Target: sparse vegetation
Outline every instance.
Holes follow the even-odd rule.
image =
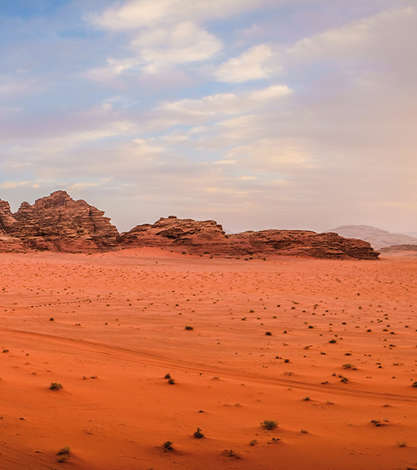
[[[56,382],[52,382],[49,387],[49,390],[55,391],[59,391],[59,390],[63,389],[63,388],[62,384]]]
[[[63,463],[67,461],[71,455],[70,447],[67,446],[61,449],[56,453],[57,457],[57,462],[59,463]]]
[[[241,459],[241,456],[234,451],[230,449],[231,450],[224,450],[223,453],[224,456],[235,459]]]
[[[277,424],[275,421],[271,420],[265,420],[261,423],[261,427],[264,429],[269,431],[272,430],[276,429],[278,425]]]
[[[174,450],[173,445],[174,444],[170,441],[167,441],[163,443],[162,447],[165,452],[172,451]]]
[[[376,427],[380,427],[384,425],[384,423],[380,422],[382,421],[375,419],[373,419],[369,422],[372,424]]]
[[[203,433],[202,433],[200,428],[198,427],[196,431],[194,432],[193,437],[196,439],[201,439],[205,437]]]

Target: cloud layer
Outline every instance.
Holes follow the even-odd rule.
[[[0,18],[3,63],[0,67],[0,197],[15,203],[25,198],[31,200],[55,189],[65,188],[107,210],[121,229],[165,215],[218,219],[229,230],[272,227],[327,229],[340,224],[367,223],[398,231],[416,232],[417,133],[417,63],[414,59],[417,36],[417,7],[412,0],[371,0],[366,6],[345,0],[293,1],[244,0],[214,1],[167,0],[61,2],[48,15],[35,9]]]

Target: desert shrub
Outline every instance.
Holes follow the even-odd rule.
[[[275,421],[271,420],[265,420],[261,423],[261,427],[266,430],[273,430],[277,428],[277,424]]]
[[[170,441],[167,441],[163,443],[162,447],[166,452],[168,451],[172,451],[174,450],[173,445],[174,444]]]
[[[203,433],[202,433],[200,428],[198,427],[196,431],[194,432],[193,437],[196,439],[201,439],[205,437]]]
[[[57,462],[60,463],[65,463],[69,458],[71,454],[70,449],[67,445],[66,447],[65,447],[61,449],[56,453],[57,457]]]
[[[62,384],[56,382],[52,382],[49,387],[50,390],[54,391],[58,391],[62,389],[63,388]]]
[[[230,449],[231,450],[225,450],[223,451],[223,455],[230,458],[239,459],[241,458],[239,454],[238,454],[234,451]]]

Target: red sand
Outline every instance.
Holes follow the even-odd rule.
[[[0,348],[0,470],[69,468],[91,470],[233,469],[402,470],[417,467],[417,389],[411,386],[417,379],[417,258],[389,258],[378,261],[339,261],[287,258],[265,261],[221,260],[179,255],[144,249],[94,255],[29,254],[0,255]],[[56,451],[69,445],[71,455],[65,463],[57,463]],[[264,420],[275,420],[279,427],[269,432],[259,425]],[[63,390],[50,391],[50,382],[61,382]],[[161,445],[172,440],[174,451],[164,452]],[[192,437],[198,426],[206,436],[203,440]],[[169,372],[176,382],[170,386],[163,377]],[[376,427],[370,420],[377,420],[384,425]]]

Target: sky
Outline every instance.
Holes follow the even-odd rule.
[[[9,201],[15,211],[23,200],[31,202],[60,188],[104,210],[121,231],[168,216],[218,220],[229,233],[250,229],[281,228],[328,230],[339,225],[365,224],[399,232],[417,232],[417,0],[1,0],[0,11],[0,198]]]

